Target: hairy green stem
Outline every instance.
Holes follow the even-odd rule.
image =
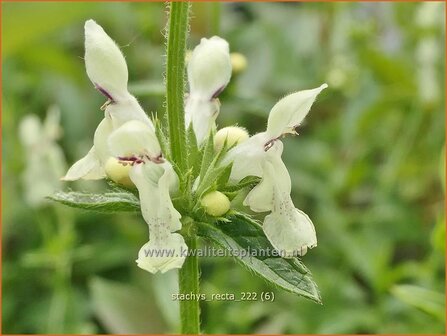
[[[186,40],[188,30],[189,2],[171,2],[169,9],[169,21],[167,41],[166,86],[166,97],[167,117],[169,133],[171,158],[182,172],[186,172],[188,165],[186,149],[186,137],[184,111],[185,65]],[[198,257],[195,255],[187,256],[183,265],[179,272],[179,288],[180,294],[199,294],[199,280]],[[200,331],[199,310],[199,301],[194,300],[180,300],[181,333],[186,334],[198,334]],[[186,221],[184,224],[186,230],[185,241],[190,250],[196,250],[197,240],[193,221]]]
[[[186,152],[186,145],[184,109],[185,71],[185,63],[186,41],[188,32],[189,4],[188,2],[179,1],[170,3],[167,45],[166,80],[166,104],[169,133],[171,155],[172,159],[181,171],[185,171],[187,167]]]
[[[191,255],[186,258],[182,268],[179,271],[179,285],[180,293],[185,294],[192,294],[199,295],[199,276],[198,259],[197,255]],[[184,334],[200,334],[200,312],[199,301],[194,297],[189,300],[180,301],[181,332]],[[195,234],[184,237],[185,241],[188,246],[189,250],[196,250],[197,246],[197,238]]]

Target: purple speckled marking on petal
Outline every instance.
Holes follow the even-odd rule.
[[[96,89],[102,94],[106,97],[113,103],[116,101],[113,98],[106,90],[96,83],[94,83]]]
[[[226,86],[225,85],[221,87],[212,95],[211,99],[216,98],[220,95],[220,93],[224,90]]]
[[[129,164],[132,166],[136,165],[134,164],[139,164],[144,163],[144,160],[135,156],[132,156],[128,157],[118,157],[118,161],[119,160],[121,164],[125,165]]]
[[[267,142],[264,145],[264,151],[266,152],[272,148],[276,141],[280,139],[281,136],[279,136],[279,137],[271,139]]]
[[[266,152],[271,148],[273,147],[274,143],[276,140],[277,139],[272,139],[270,140],[266,143],[264,145],[264,151]]]
[[[151,161],[157,164],[160,164],[165,162],[164,158],[163,157],[161,152],[158,156],[150,158]]]

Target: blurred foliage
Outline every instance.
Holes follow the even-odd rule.
[[[304,257],[320,288],[324,305],[318,305],[272,288],[227,258],[201,259],[202,293],[275,292],[275,302],[202,302],[203,329],[208,333],[443,333],[445,325],[445,215],[444,203],[445,163],[445,58],[444,3],[331,3],[194,3],[190,48],[203,36],[218,34],[229,41],[232,50],[243,54],[249,62],[245,71],[235,76],[221,98],[222,107],[218,125],[243,124],[253,133],[264,128],[269,109],[282,96],[294,90],[314,87],[325,81],[329,83],[300,130],[300,136],[286,139],[284,159],[291,172],[295,204],[311,216],[317,229],[319,246]],[[131,91],[138,95],[147,112],[163,113],[164,5],[159,3],[2,3],[2,67],[3,195],[2,202],[3,244],[3,333],[99,333],[178,332],[178,307],[170,296],[177,291],[175,272],[153,276],[137,268],[134,260],[140,246],[146,241],[147,227],[138,214],[97,214],[46,203],[38,206],[27,203],[26,196],[33,183],[22,183],[25,170],[31,164],[18,136],[20,120],[31,113],[43,120],[49,105],[60,107],[63,133],[60,143],[69,164],[84,154],[91,145],[93,132],[101,117],[102,97],[94,91],[83,69],[83,22],[91,17],[98,21],[123,49],[129,65]],[[63,188],[88,191],[105,190],[105,182],[78,182]]]

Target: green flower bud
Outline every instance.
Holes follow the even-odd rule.
[[[216,152],[220,151],[224,144],[226,139],[227,143],[227,146],[230,147],[234,145],[234,144],[238,144],[250,138],[248,132],[244,128],[235,126],[229,126],[231,127],[226,127],[219,130],[216,134],[214,138],[214,147]]]
[[[224,215],[230,208],[230,201],[226,195],[218,191],[214,191],[205,195],[201,200],[201,204],[204,209],[206,213],[212,216],[217,217]]]
[[[105,165],[105,171],[107,176],[113,181],[118,184],[122,185],[126,187],[134,187],[134,183],[132,181],[129,177],[129,173],[132,166],[129,164],[123,165],[120,161],[114,157],[110,157],[107,161]]]

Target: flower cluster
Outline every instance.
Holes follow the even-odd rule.
[[[169,194],[177,189],[178,178],[170,163],[164,159],[155,132],[155,127],[134,96],[129,93],[127,88],[128,78],[128,70],[124,57],[116,44],[94,20],[88,20],[85,24],[85,63],[88,76],[96,89],[109,100],[103,105],[104,117],[95,131],[94,144],[86,156],[74,164],[62,179],[69,181],[80,179],[100,179],[106,177],[106,170],[113,171],[114,162],[125,167],[131,181],[138,188],[142,214],[149,226],[150,240],[140,250],[137,262],[138,266],[152,273],[159,271],[164,272],[173,268],[180,268],[184,261],[184,257],[165,256],[151,257],[148,251],[163,248],[178,250],[187,248],[183,238],[177,231],[181,229],[180,214],[174,207]]]
[[[242,142],[230,150],[224,159],[224,163],[233,163],[230,179],[236,182],[248,176],[257,176],[262,178],[261,182],[250,191],[244,201],[244,205],[249,206],[254,212],[272,212],[264,219],[263,228],[266,236],[274,247],[285,252],[286,256],[304,255],[308,248],[314,248],[317,244],[316,233],[312,222],[305,213],[295,208],[290,196],[291,190],[291,182],[289,174],[281,158],[283,150],[283,143],[278,139],[287,134],[296,134],[295,130],[306,116],[317,96],[327,85],[323,84],[319,88],[297,92],[289,95],[279,101],[270,112],[266,131],[257,134]]]
[[[134,185],[138,190],[142,214],[149,227],[150,240],[140,249],[137,261],[138,266],[152,273],[183,267],[184,252],[188,248],[182,235],[178,231],[182,228],[181,215],[172,202],[172,196],[179,191],[179,178],[172,165],[162,151],[153,123],[147,116],[134,96],[127,90],[128,72],[124,57],[116,44],[95,21],[90,20],[85,23],[85,61],[87,73],[95,88],[107,98],[107,102],[103,105],[104,117],[95,132],[93,146],[84,158],[75,163],[65,175],[64,180],[115,178],[128,186]],[[262,179],[248,194],[243,203],[256,212],[271,212],[265,218],[263,226],[266,235],[274,248],[286,252],[286,257],[305,254],[307,249],[317,245],[315,230],[310,218],[295,207],[290,197],[291,187],[290,177],[281,157],[283,145],[279,138],[286,134],[294,134],[296,128],[306,116],[317,96],[327,85],[323,85],[318,88],[294,93],[280,100],[270,112],[266,131],[250,137],[244,129],[233,126],[216,131],[215,121],[220,109],[219,95],[229,82],[232,70],[228,43],[220,37],[215,36],[209,39],[203,38],[191,54],[187,68],[189,88],[185,106],[185,128],[192,127],[199,146],[213,133],[216,152],[229,147],[220,165],[232,164],[230,182],[236,183],[248,176],[258,176]],[[205,212],[212,216],[224,216],[231,204],[227,197],[219,191],[213,191],[203,196],[200,204]],[[159,255],[150,251],[167,250],[179,252]]]

